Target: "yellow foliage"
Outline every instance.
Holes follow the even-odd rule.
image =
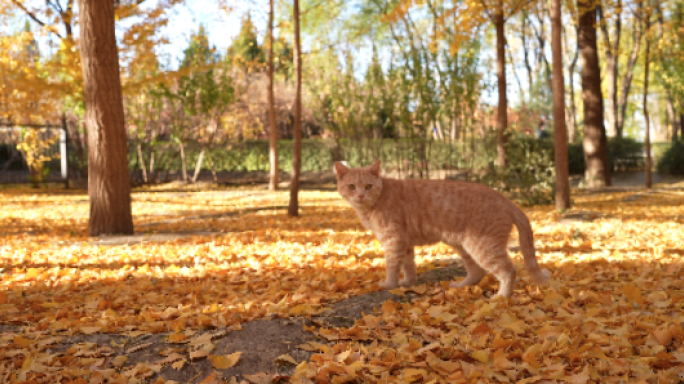
[[[44,181],[45,172],[45,163],[53,159],[48,153],[50,146],[54,144],[58,139],[56,136],[46,140],[42,139],[40,134],[42,130],[34,129],[28,129],[25,133],[22,141],[15,147],[22,152],[30,170],[32,182],[36,183]]]

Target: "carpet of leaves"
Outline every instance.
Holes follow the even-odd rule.
[[[182,370],[197,359],[208,358],[218,370],[239,364],[240,354],[213,355],[212,338],[240,328],[242,322],[269,317],[314,316],[326,310],[328,304],[374,290],[385,275],[382,247],[334,192],[301,192],[301,218],[286,217],[287,194],[252,190],[189,192],[135,192],[132,199],[136,230],[147,233],[208,231],[220,234],[187,237],[165,242],[102,247],[86,236],[88,196],[74,192],[9,189],[0,192],[0,328],[0,345],[0,383],[121,383],[162,382],[155,374],[165,363]],[[684,378],[684,193],[676,191],[646,194],[635,192],[575,195],[575,207],[597,217],[593,221],[559,224],[560,215],[551,206],[526,209],[535,231],[539,261],[554,274],[550,288],[531,285],[518,252],[511,252],[519,269],[519,280],[511,300],[489,300],[499,285],[489,276],[476,287],[448,289],[448,282],[396,290],[397,295],[413,292],[408,302],[387,302],[348,328],[311,327],[323,341],[298,346],[317,352],[309,361],[297,362],[291,382],[466,383],[680,383]],[[62,350],[54,346],[76,334],[122,333],[131,337],[168,332],[169,350],[157,360],[128,367],[119,351],[134,352],[139,346],[78,344]],[[454,256],[447,246],[437,245],[416,250],[420,271],[433,268]],[[170,347],[185,345],[184,354]]]

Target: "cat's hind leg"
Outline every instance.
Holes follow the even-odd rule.
[[[449,284],[450,287],[455,288],[459,288],[474,285],[478,283],[485,276],[486,272],[467,252],[460,247],[453,247],[456,248],[461,258],[467,273],[466,277],[459,282],[453,282]]]
[[[479,264],[485,269],[494,275],[500,281],[500,287],[498,293],[491,298],[494,298],[500,296],[507,298],[511,297],[516,279],[516,269],[506,250],[505,249],[479,258]]]
[[[417,281],[417,269],[415,261],[414,247],[409,247],[404,255],[402,266],[403,271],[404,275],[403,279],[399,282],[399,286],[408,287],[415,285]]]

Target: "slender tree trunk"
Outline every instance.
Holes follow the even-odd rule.
[[[552,70],[550,65],[545,54],[545,45],[546,41],[545,36],[544,20],[547,9],[546,8],[547,4],[544,0],[541,4],[541,8],[539,16],[539,22],[540,26],[538,40],[539,38],[540,50],[540,57],[544,65],[545,71],[545,76],[548,89],[552,90],[553,87],[552,82]]]
[[[622,80],[620,92],[618,99],[618,111],[616,129],[616,137],[623,137],[624,122],[626,114],[629,92],[630,94],[631,83],[633,76],[633,69],[637,61],[643,32],[641,20],[637,19],[632,33],[633,41],[632,51],[628,60]],[[641,15],[643,8],[643,3],[639,1],[636,14]]]
[[[551,43],[552,47],[553,71],[552,79],[553,83],[555,154],[556,184],[556,209],[561,210],[565,210],[570,208],[569,168],[568,160],[567,139],[565,120],[565,93],[562,58],[563,53],[562,42],[561,5],[560,0],[552,0],[550,12],[551,19],[552,37]]]
[[[568,143],[574,143],[576,139],[577,125],[577,121],[576,117],[577,111],[575,99],[574,76],[579,55],[579,47],[576,43],[575,52],[568,69],[569,91],[569,105],[567,108],[567,113]],[[567,39],[565,43],[567,48]],[[567,57],[570,57],[569,53]]]
[[[202,149],[198,157],[193,177],[192,178],[192,182],[195,183],[197,182],[201,169],[204,157],[205,151],[206,150]]]
[[[668,136],[670,136],[670,140],[674,142],[678,141],[678,128],[674,105],[671,92],[668,86],[663,87],[665,92],[666,112],[666,119],[667,123],[666,127]],[[661,1],[657,0],[655,2],[655,9],[657,13],[658,32],[657,39],[659,40],[663,39],[664,33],[664,16]],[[664,57],[661,56],[659,59],[664,61]]]
[[[213,156],[213,152],[212,150],[212,155],[210,155],[209,160],[210,158],[210,163],[213,179],[213,180],[216,184],[218,181],[217,173]]]
[[[184,145],[182,141],[181,141],[179,145],[180,148],[182,177],[183,182],[188,182],[187,173],[186,158],[184,149]]]
[[[299,0],[294,0],[294,32],[295,36],[294,57],[294,62],[296,81],[296,91],[294,105],[294,127],[293,160],[292,178],[290,188],[290,197],[288,209],[288,215],[294,217],[298,216],[298,202],[299,180],[301,169],[301,147],[302,133],[301,120],[302,116],[301,99],[301,91],[302,85],[301,70],[302,62],[301,58],[300,27]]]
[[[270,168],[270,177],[269,190],[274,191],[278,190],[279,178],[278,155],[278,148],[275,105],[274,88],[274,37],[273,33],[274,25],[274,0],[270,0],[269,27],[269,52],[268,75],[269,80],[268,87],[268,101],[270,129],[270,148],[269,152]]]
[[[643,109],[645,121],[645,138],[646,160],[646,182],[645,186],[647,190],[650,190],[652,186],[652,177],[651,168],[652,164],[651,153],[650,128],[650,121],[648,109],[648,95],[649,77],[650,55],[650,39],[647,31],[646,36],[646,47],[644,69],[644,84],[643,105]],[[648,27],[649,19],[647,16],[646,22]]]
[[[674,104],[669,91],[666,88],[666,110],[669,129],[671,129],[671,138],[672,142],[678,141],[678,128],[677,119],[675,113]]]
[[[596,7],[588,0],[578,0],[577,5],[580,13],[579,24],[579,41],[582,71],[582,96],[584,108],[584,131],[583,146],[586,166],[585,173],[585,180],[589,188],[598,188],[610,185],[610,174],[606,133],[604,123],[603,99],[601,89],[601,79],[597,48],[596,17]]]
[[[680,113],[679,115],[679,119],[680,133],[681,137],[684,138],[684,113]]]
[[[142,147],[139,143],[137,146],[137,151],[141,167],[140,167],[142,172],[143,180],[146,184],[148,181],[146,167],[142,151]]]
[[[155,153],[154,146],[151,150],[150,156],[149,173],[149,178],[150,182],[154,182],[156,181],[155,162]]]
[[[615,24],[615,39],[612,45],[608,28],[608,22],[604,17],[603,9],[599,7],[600,24],[605,43],[607,90],[608,95],[607,118],[608,122],[607,135],[613,137],[617,136],[618,117],[618,102],[617,98],[618,78],[618,64],[621,30],[621,12],[622,4],[621,0],[617,0],[616,8],[617,10],[617,18]]]
[[[506,166],[506,152],[505,145],[507,141],[507,98],[506,81],[505,62],[506,58],[505,51],[505,21],[502,7],[499,7],[495,16],[496,37],[497,49],[497,68],[498,86],[499,100],[497,121],[498,137],[497,147],[498,159],[498,166],[502,168]]]
[[[524,63],[527,71],[528,81],[528,87],[531,88],[533,81],[532,68],[529,59],[530,54],[529,53],[527,34],[527,24],[528,20],[526,11],[523,10],[522,27],[522,39],[523,45]]]
[[[131,210],[130,187],[130,178],[128,169],[127,144],[119,68],[119,60],[115,34],[113,1],[79,0],[79,16],[81,60],[85,93],[85,121],[88,132],[88,186],[90,205],[90,213],[88,229],[90,237],[105,234],[132,234],[134,230]]]

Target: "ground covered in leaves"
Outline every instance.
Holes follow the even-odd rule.
[[[422,279],[417,287],[377,293],[385,272],[382,247],[334,192],[301,192],[301,218],[286,217],[287,193],[250,189],[198,191],[138,191],[133,194],[136,237],[94,239],[86,236],[88,201],[84,192],[10,188],[0,192],[0,383],[169,383],[268,382],[525,383],[680,383],[684,378],[684,188],[669,188],[650,193],[631,191],[574,194],[574,210],[562,215],[549,206],[524,209],[532,221],[540,263],[554,274],[550,288],[531,285],[512,236],[510,249],[520,272],[512,300],[489,300],[499,287],[494,278],[486,277],[477,287],[448,289],[448,280],[459,274],[434,274],[453,263],[454,253],[444,245],[418,248],[416,255],[422,276],[432,273],[439,278]],[[253,373],[245,368],[268,355],[274,369]],[[260,337],[273,348],[250,350]]]

